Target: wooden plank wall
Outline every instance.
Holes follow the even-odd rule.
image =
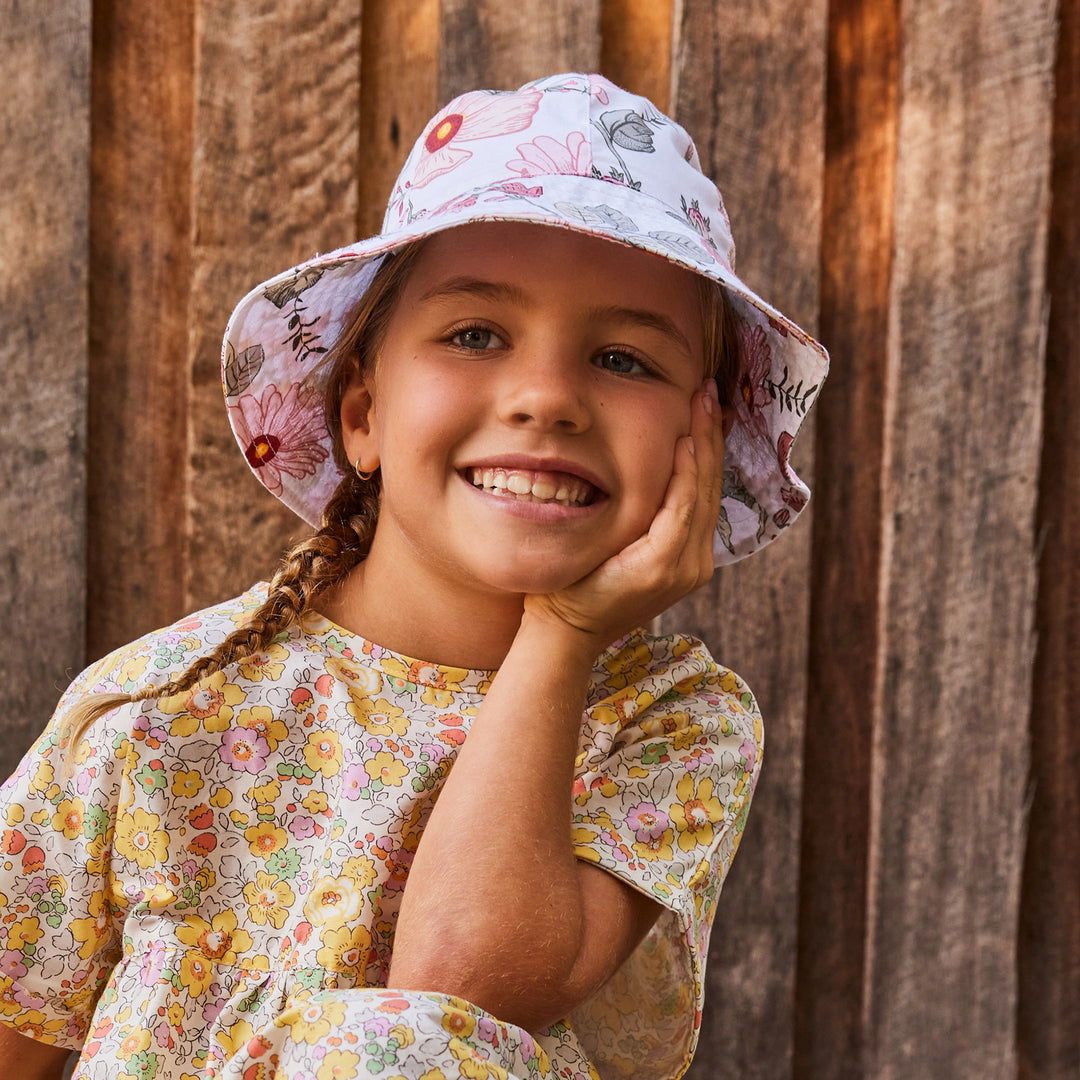
[[[817,493],[806,520],[775,548],[717,578],[661,621],[697,632],[756,689],[768,721],[767,766],[714,933],[702,1042],[691,1080],[731,1077],[849,1080],[1062,1080],[1080,1075],[1080,601],[1080,123],[1080,0],[925,0],[554,0],[543,5],[492,0],[175,0],[56,0],[45,8],[0,0],[0,52],[9,87],[0,105],[0,361],[6,406],[0,413],[0,608],[14,638],[3,651],[5,764],[12,767],[74,669],[127,639],[247,586],[304,528],[251,480],[227,429],[216,368],[220,334],[232,304],[253,284],[287,264],[377,230],[392,179],[423,122],[452,94],[477,85],[509,87],[552,70],[597,69],[675,113],[693,133],[733,217],[741,273],[832,348],[833,374],[795,458]]]
[[[0,41],[6,90],[0,97],[0,406],[0,617],[15,639],[0,651],[0,679],[5,689],[2,742],[9,771],[54,707],[58,692],[82,663],[86,604],[86,554],[87,237],[89,210],[90,11],[88,2],[45,6],[0,2]]]

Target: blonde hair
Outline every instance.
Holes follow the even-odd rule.
[[[342,437],[341,408],[343,394],[353,377],[374,365],[397,301],[425,242],[419,239],[386,256],[319,371],[329,369],[324,392],[324,415],[342,479],[323,512],[321,526],[315,534],[286,552],[263,602],[236,631],[178,675],[161,684],[148,685],[131,693],[88,693],[74,703],[65,716],[60,734],[67,737],[67,760],[70,765],[75,748],[97,718],[124,704],[182,694],[216,672],[268,647],[275,637],[298,622],[316,597],[340,586],[354,566],[368,555],[377,523],[380,493],[380,476],[361,479],[347,458]],[[735,392],[739,368],[738,345],[732,306],[722,285],[698,275],[706,375],[716,378],[721,405],[729,405]]]
[[[741,359],[735,312],[726,289],[719,283],[697,274],[697,278],[701,310],[705,375],[716,380],[719,401],[723,408],[732,404],[737,390]]]

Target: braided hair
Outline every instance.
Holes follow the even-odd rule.
[[[324,509],[319,531],[286,552],[270,584],[266,599],[237,630],[179,674],[163,683],[148,685],[129,693],[88,693],[73,704],[63,721],[69,762],[73,750],[97,718],[124,704],[181,695],[221,669],[267,649],[275,637],[298,622],[316,597],[337,588],[369,552],[377,524],[381,485],[378,473],[366,480],[358,475],[347,458],[342,435],[341,406],[343,395],[351,380],[375,363],[398,298],[425,243],[420,239],[386,256],[319,371],[329,371],[324,393],[324,414],[342,480]],[[721,405],[729,405],[735,392],[739,369],[739,351],[734,314],[723,286],[697,275],[702,318],[705,373],[716,378]]]
[[[379,474],[362,480],[348,461],[343,444],[340,413],[343,394],[351,379],[374,363],[401,290],[418,257],[423,242],[415,242],[386,257],[319,371],[329,370],[324,397],[325,420],[332,439],[335,460],[343,477],[324,510],[319,531],[286,552],[270,584],[266,599],[237,630],[179,674],[163,683],[148,685],[129,693],[89,693],[73,704],[64,721],[69,754],[97,718],[123,704],[178,695],[188,691],[219,670],[268,648],[277,635],[293,626],[310,607],[314,598],[339,586],[370,549],[378,517],[380,482]]]

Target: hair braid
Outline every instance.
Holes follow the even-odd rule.
[[[345,475],[325,509],[321,530],[288,551],[271,581],[266,599],[237,630],[175,677],[163,683],[120,694],[89,694],[73,706],[66,718],[69,747],[74,747],[97,718],[123,704],[180,695],[222,669],[268,648],[276,636],[296,624],[316,596],[338,586],[369,551],[378,515],[379,478],[363,481],[351,471]]]
[[[341,398],[351,378],[373,365],[393,311],[395,301],[414,264],[422,242],[407,245],[383,260],[337,342],[331,349],[319,373],[325,373],[324,412],[342,479],[324,510],[320,530],[285,553],[281,565],[271,581],[266,599],[246,620],[244,624],[174,678],[160,684],[145,686],[131,693],[87,694],[73,704],[64,719],[61,733],[66,739],[68,766],[73,761],[72,751],[96,719],[121,705],[182,694],[212,674],[269,647],[275,637],[297,623],[315,597],[340,585],[370,549],[378,517],[380,482],[378,476],[363,481],[351,468],[341,440]]]

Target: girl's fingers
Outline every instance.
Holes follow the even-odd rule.
[[[691,434],[677,443],[672,477],[662,505],[649,530],[648,539],[654,551],[668,565],[679,570],[679,577],[693,582],[692,588],[708,579],[712,571],[712,539],[719,510],[722,481],[721,473],[723,454],[722,412],[715,396],[715,383],[710,379],[691,401]]]
[[[713,535],[719,511],[722,486],[723,440],[723,414],[717,399],[715,382],[710,379],[692,403],[691,436],[693,440],[696,473],[693,512],[686,543],[688,557],[694,561],[696,574],[703,581],[711,577]]]
[[[662,580],[677,575],[692,528],[695,512],[697,473],[692,438],[687,436],[677,440],[674,453],[674,468],[662,502],[646,533],[613,558],[612,563],[623,566],[630,574],[635,584],[649,588],[647,584],[655,578]]]

